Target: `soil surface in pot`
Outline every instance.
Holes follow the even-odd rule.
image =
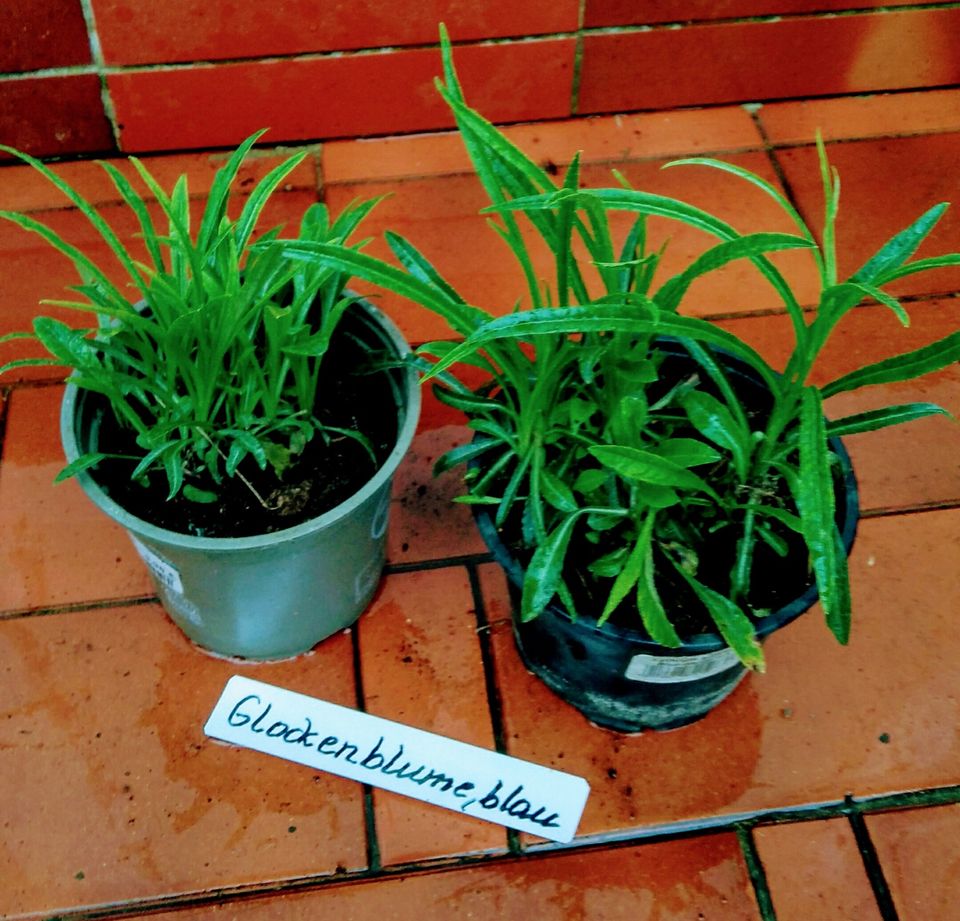
[[[356,439],[336,434],[314,436],[278,482],[270,466],[263,472],[249,456],[238,468],[266,502],[266,508],[239,477],[225,478],[220,485],[196,477],[187,479],[195,486],[217,492],[217,502],[199,503],[185,498],[182,493],[169,501],[166,477],[154,472],[146,486],[131,480],[129,462],[102,461],[91,473],[100,486],[128,512],[157,526],[180,533],[209,537],[240,537],[276,532],[305,522],[339,505],[365,485],[391,452],[398,436],[398,412],[388,372],[363,373],[370,363],[369,352],[348,335],[337,331],[322,365],[317,416],[327,426],[360,431],[368,440],[376,460]],[[99,450],[112,453],[142,454],[129,430],[119,427],[109,409],[104,415],[99,438]]]

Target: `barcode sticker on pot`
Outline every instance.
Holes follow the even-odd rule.
[[[722,672],[739,664],[736,654],[730,649],[726,648],[714,652],[690,656],[654,656],[641,654],[633,656],[623,676],[629,680],[668,684],[709,677]]]
[[[204,728],[208,736],[365,783],[478,818],[560,842],[572,841],[590,790],[585,779],[240,676],[231,677]]]
[[[132,541],[138,553],[156,579],[170,592],[176,594],[183,594],[183,587],[179,571],[171,564],[136,538],[131,536]]]

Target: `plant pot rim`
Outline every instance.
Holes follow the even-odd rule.
[[[236,537],[212,537],[192,535],[163,528],[130,513],[106,493],[86,470],[75,475],[80,485],[92,501],[111,518],[136,536],[159,543],[197,550],[226,552],[257,549],[296,541],[333,525],[379,490],[393,475],[410,446],[418,423],[420,408],[420,388],[416,370],[412,366],[402,370],[406,401],[404,406],[398,406],[403,416],[393,449],[370,479],[356,492],[342,502],[318,516],[290,527],[267,533]],[[77,437],[77,413],[87,395],[68,380],[61,407],[60,425],[62,442],[67,462],[72,463],[81,453]],[[400,359],[412,353],[410,347],[393,321],[365,299],[355,303],[375,323]]]
[[[596,618],[580,613],[575,622],[585,630],[590,630],[620,639],[653,654],[670,655],[701,654],[725,649],[729,646],[718,633],[705,633],[683,640],[680,647],[667,647],[654,641],[645,633],[608,621],[600,627]],[[845,552],[849,555],[855,539],[859,517],[859,492],[851,460],[842,440],[835,437],[830,439],[831,448],[839,459],[841,468],[840,487],[841,502],[837,509],[837,518],[842,521],[841,538]],[[491,515],[484,506],[473,505],[473,513],[480,534],[496,561],[504,570],[509,580],[518,588],[522,587],[525,570],[503,541]],[[756,636],[762,639],[797,618],[815,603],[819,594],[815,582],[792,601],[756,621]],[[573,620],[566,611],[554,602],[546,607],[553,615]]]

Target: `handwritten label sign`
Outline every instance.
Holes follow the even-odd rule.
[[[585,779],[240,676],[231,677],[204,728],[208,736],[319,769],[555,841],[567,843],[573,838],[590,789]]]

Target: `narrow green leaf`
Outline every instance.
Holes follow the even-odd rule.
[[[703,479],[679,464],[652,452],[627,446],[611,445],[590,446],[589,453],[604,465],[629,480],[655,485],[703,491],[713,494],[713,490]]]
[[[938,405],[932,403],[918,402],[919,403],[899,404],[848,416],[828,422],[827,433],[829,437],[843,437],[849,435],[863,433],[933,415],[942,415],[953,418],[951,413]]]
[[[851,277],[850,281],[874,285],[889,280],[889,275],[896,272],[913,254],[939,221],[948,207],[948,203],[941,203],[929,209],[908,227],[895,235],[866,263]]]
[[[540,488],[543,498],[553,507],[559,511],[565,513],[575,512],[578,506],[574,493],[566,483],[549,469],[544,468],[540,471],[539,482]]]
[[[561,522],[536,549],[525,573],[522,592],[521,611],[521,620],[525,622],[533,619],[541,613],[556,593],[560,582],[566,553],[576,524],[581,512],[577,512],[564,517]]]
[[[64,467],[57,475],[54,480],[56,484],[74,476],[80,472],[88,469],[96,465],[109,456],[108,454],[97,452],[90,452],[82,455]]]
[[[823,386],[821,392],[824,398],[843,392],[857,389],[861,387],[910,380],[943,368],[960,360],[960,332],[955,332],[930,345],[862,367]]]
[[[705,437],[730,453],[736,473],[741,482],[745,482],[748,474],[753,444],[750,432],[742,428],[736,421],[726,406],[709,394],[698,391],[690,391],[682,397],[681,401],[684,409],[692,424]]]

